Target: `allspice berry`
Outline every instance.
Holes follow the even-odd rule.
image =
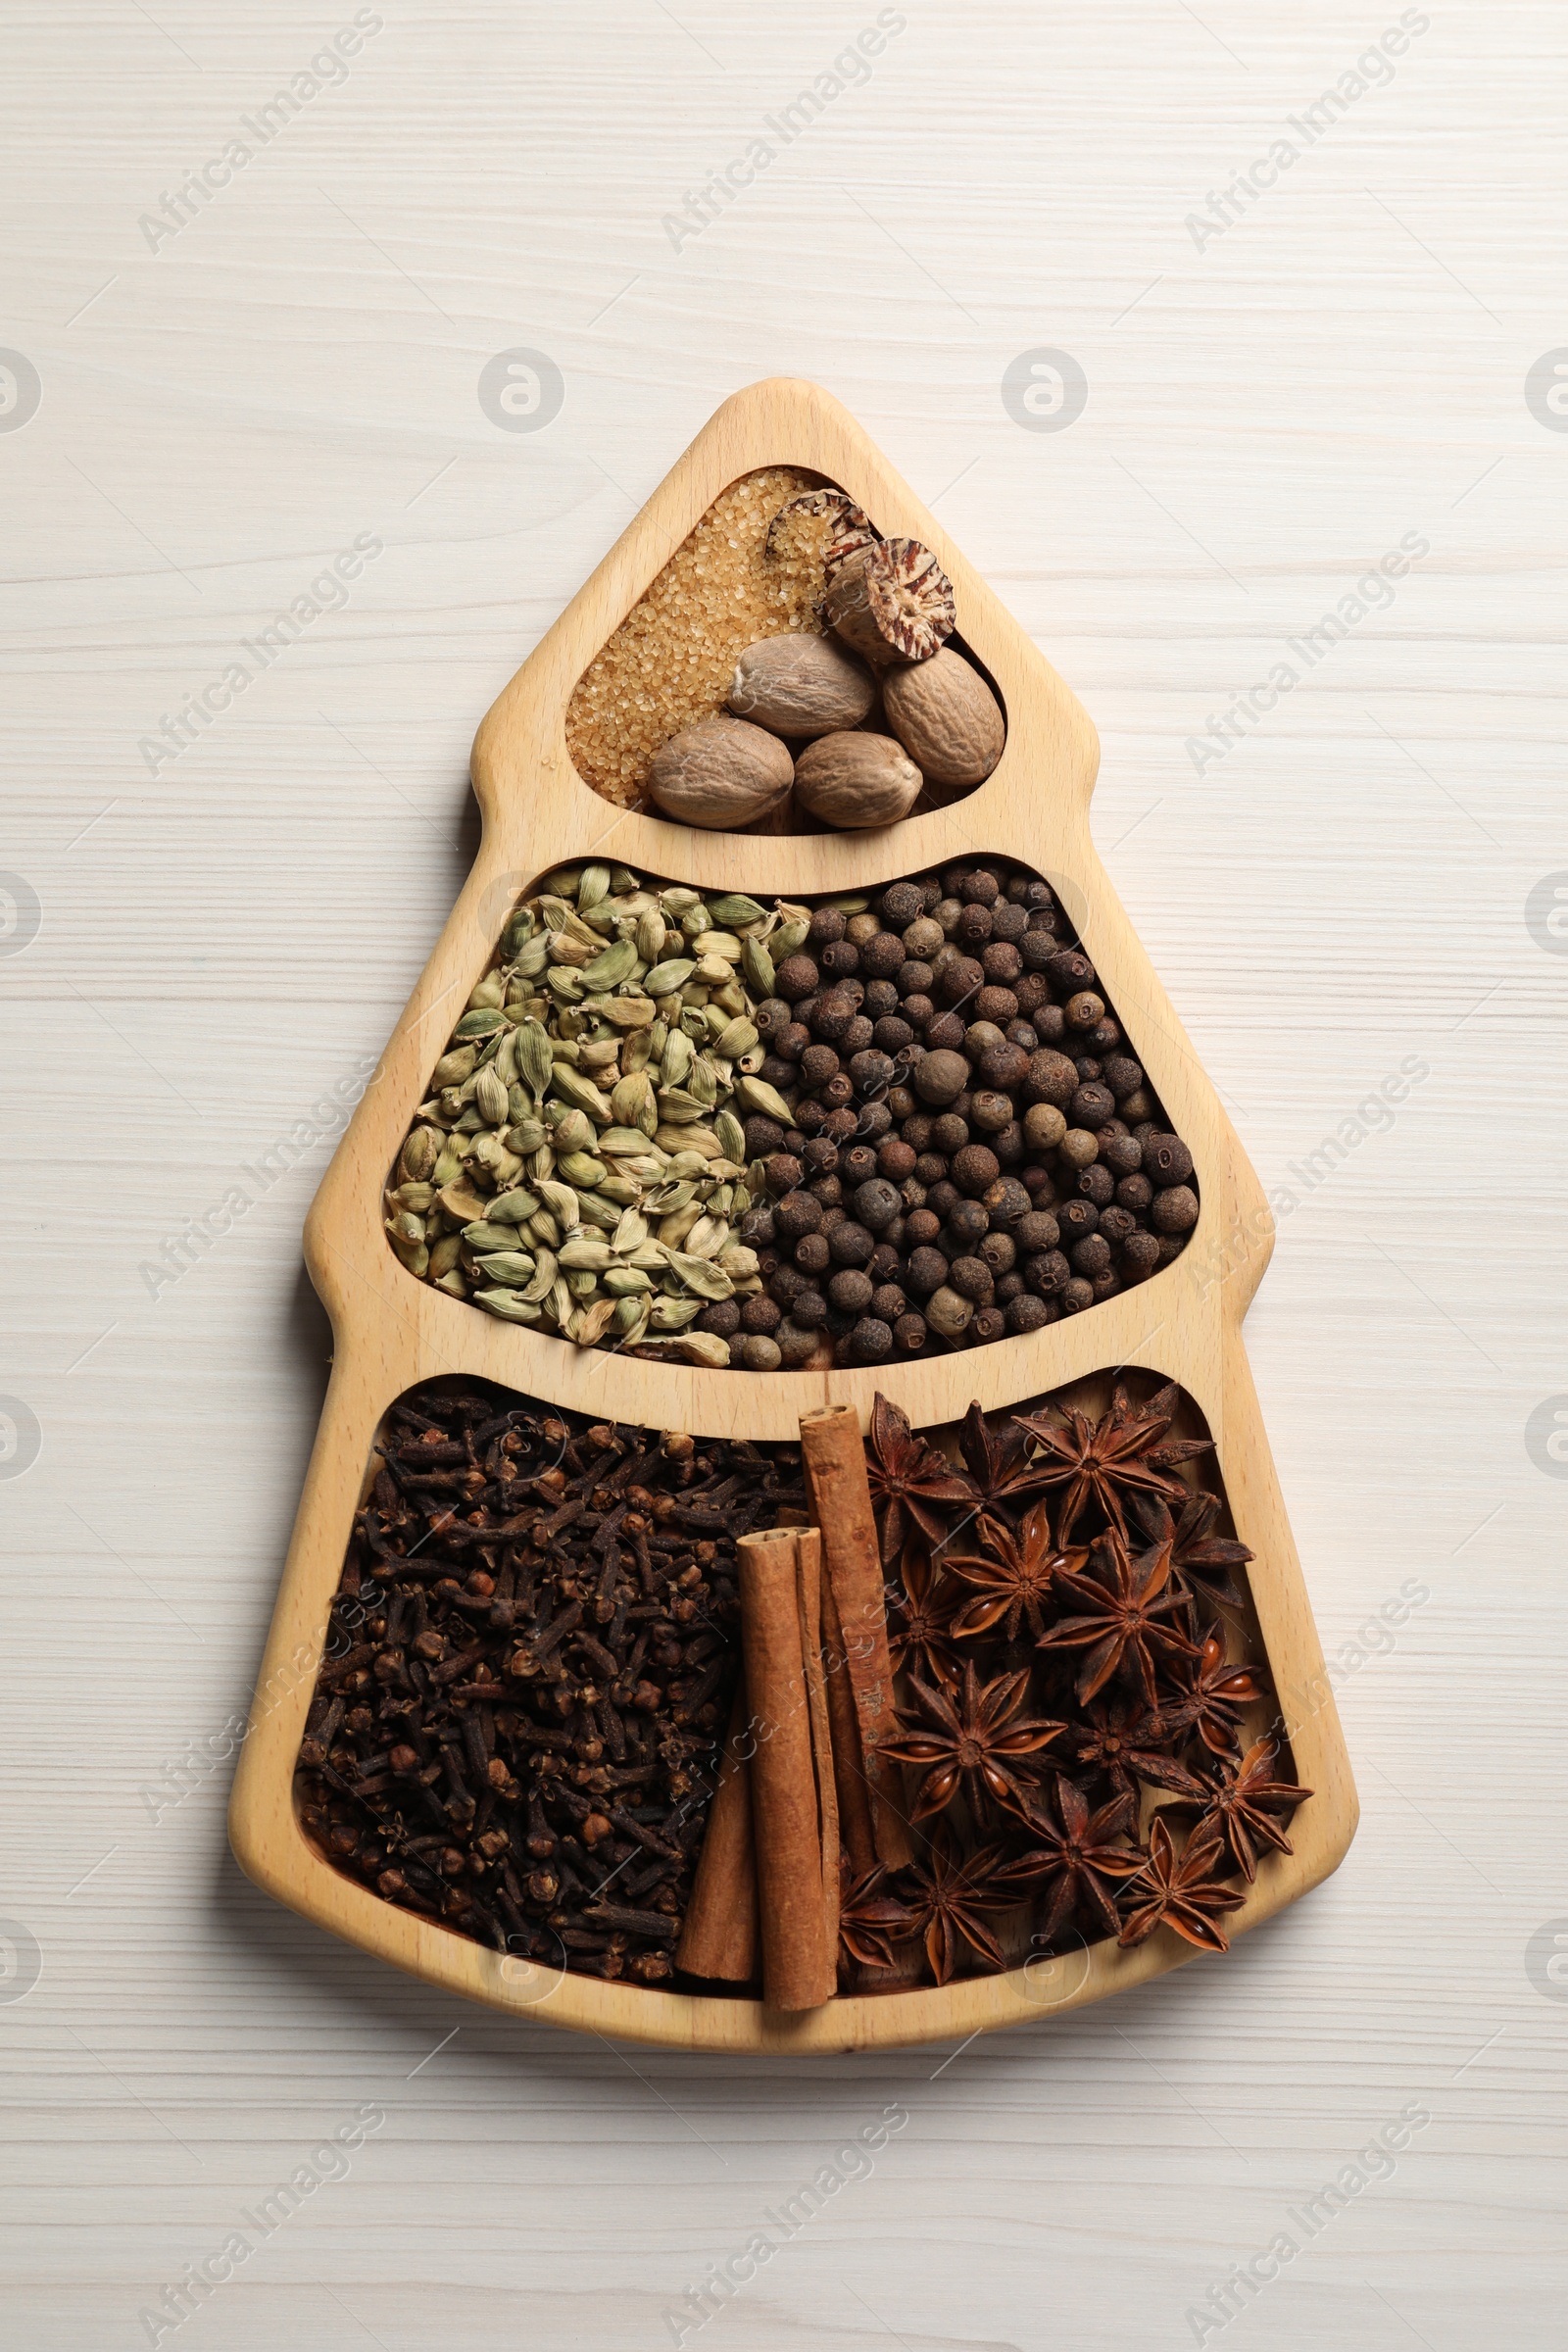
[[[1198,1222],[1199,1204],[1196,1194],[1185,1184],[1171,1186],[1156,1193],[1149,1212],[1152,1225],[1157,1234],[1173,1236],[1187,1233]]]
[[[971,1321],[975,1310],[970,1300],[945,1284],[933,1293],[926,1302],[925,1315],[930,1328],[945,1338],[957,1338]]]

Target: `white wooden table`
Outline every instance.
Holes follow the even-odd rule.
[[[907,2119],[710,2319],[680,2338],[747,2348],[1171,2345],[1553,2347],[1562,2343],[1561,2155],[1568,1898],[1561,1733],[1564,1175],[1561,672],[1567,416],[1553,406],[1560,307],[1567,28],[1547,0],[1461,4],[1400,13],[1295,0],[1082,0],[1077,8],[502,4],[311,11],[239,0],[81,0],[7,11],[8,222],[0,414],[5,635],[3,1523],[3,2332],[26,2352],[145,2344],[622,2351],[677,2341],[682,2303],[888,2107]],[[689,437],[728,390],[777,371],[817,378],[854,407],[1084,698],[1105,743],[1096,821],[1112,872],[1282,1214],[1250,1343],[1362,1788],[1363,1829],[1340,1876],[1235,1952],[1063,2023],[948,2052],[797,2067],[689,2063],[520,2030],[397,1979],[272,1907],[238,1878],[221,1830],[235,1715],[246,1702],[324,1380],[325,1325],[299,1272],[299,1226],[340,1120],[331,1097],[377,1054],[472,853],[465,756],[478,715]],[[502,430],[477,395],[486,363],[521,347],[555,364],[564,403],[538,431]],[[242,650],[363,534],[382,550],[275,660]],[[1304,638],[1407,533],[1427,551],[1327,652]],[[143,747],[236,662],[249,681],[175,756]],[[248,2252],[175,2329],[162,2297],[240,2230]],[[172,1280],[166,1246],[239,1187],[253,1203]],[[1317,2207],[1309,2204],[1403,2110],[1429,2119]],[[1088,405],[1059,425],[1042,351],[1078,363]],[[356,2115],[289,2219],[264,2202]],[[687,196],[750,156],[706,226]],[[1412,1588],[1423,1595],[1394,1633],[1357,1631]],[[1420,1067],[1396,1113],[1356,1107]]]

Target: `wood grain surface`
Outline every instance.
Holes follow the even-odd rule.
[[[912,4],[862,75],[846,55],[880,12],[822,6],[398,7],[262,141],[242,130],[355,16],[195,0],[10,10],[5,347],[38,372],[0,376],[7,709],[0,986],[5,998],[2,1734],[8,1770],[0,1997],[7,2105],[0,2311],[26,2352],[171,2341],[250,2347],[655,2345],[1072,2347],[1140,2342],[1555,2347],[1561,2337],[1564,1839],[1561,1401],[1564,957],[1548,919],[1568,858],[1560,784],[1564,436],[1536,367],[1568,340],[1558,298],[1567,32],[1545,0],[1449,6],[1359,72],[1400,10],[1114,0],[1047,13]],[[1088,710],[1102,747],[1090,829],[1125,910],[1278,1215],[1274,1260],[1246,1324],[1249,1353],[1362,1796],[1362,1829],[1338,1874],[1235,1948],[1060,2020],[915,2052],[703,2059],[542,2032],[392,1973],[249,1887],[224,1848],[223,1808],[326,1379],[329,1331],[299,1267],[304,1212],[479,847],[466,770],[474,724],[724,397],[780,373],[835,394]],[[479,401],[481,370],[519,348],[561,370],[562,408],[539,431],[505,430]],[[1087,405],[1066,430],[1017,422],[1002,387],[1051,352],[1084,369]],[[139,222],[236,137],[255,151],[156,251]],[[1330,648],[1292,652],[1409,534],[1429,547]],[[777,152],[705,227],[663,222],[760,138]],[[241,2231],[248,2248],[176,2329],[164,2295]],[[172,758],[163,723],[236,665],[248,682]],[[685,2302],[762,2233],[772,2250],[722,2303]],[[297,605],[359,536],[381,542],[349,588]],[[765,126],[822,75],[845,83],[785,143]],[[1212,205],[1281,140],[1299,151],[1271,184]],[[1301,674],[1271,708],[1237,708],[1284,663]]]

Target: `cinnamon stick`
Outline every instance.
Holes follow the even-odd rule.
[[[840,1824],[824,1666],[821,1604],[823,1574],[820,1535],[812,1528],[796,1533],[797,1595],[817,1792],[824,1942],[836,1978],[840,1901]]]
[[[848,1677],[843,1636],[831,1583],[824,1560],[821,1577],[823,1655],[836,1793],[842,1842],[849,1856],[853,1876],[857,1881],[876,1867],[877,1861],[869,1789],[863,1772],[855,1696]]]
[[[858,1740],[858,1761],[869,1793],[876,1857],[889,1868],[901,1868],[915,1859],[915,1847],[905,1813],[898,1765],[881,1755],[879,1741],[896,1734],[891,1657],[888,1645],[882,1563],[858,1416],[849,1406],[827,1406],[801,1415],[800,1425],[808,1493],[819,1530],[840,1624],[845,1669],[854,1697]]]
[[[815,1752],[798,1530],[779,1528],[741,1537],[737,1548],[745,1673],[751,1712],[753,1827],[759,1887],[764,2002],[787,2012],[814,2007],[831,1998],[836,1988],[836,1950],[828,1938],[824,1869],[823,1788],[831,1787],[831,1759]],[[817,1711],[825,1731],[825,1703]]]
[[[750,1766],[749,1708],[744,1671],[738,1680],[715,1793],[710,1806],[695,1882],[676,1957],[677,1967],[694,1976],[738,1983],[753,1981],[760,1972],[760,1931]]]

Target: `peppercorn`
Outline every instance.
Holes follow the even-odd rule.
[[[845,1268],[834,1275],[828,1285],[827,1296],[829,1303],[835,1309],[858,1316],[870,1306],[875,1287],[866,1273],[856,1268]]]
[[[1155,1194],[1150,1212],[1150,1218],[1156,1235],[1173,1237],[1185,1234],[1196,1224],[1199,1214],[1199,1200],[1191,1188],[1183,1184],[1172,1186]]]
[[[741,1313],[741,1327],[745,1333],[771,1336],[782,1319],[782,1309],[776,1300],[764,1294],[754,1294],[745,1299]]]
[[[1159,1263],[1161,1245],[1156,1235],[1140,1229],[1127,1239],[1121,1249],[1121,1264],[1128,1279],[1136,1281],[1147,1278]]]
[[[918,885],[907,882],[892,884],[884,891],[878,903],[879,912],[884,923],[893,931],[901,931],[921,916],[924,901]]]
[[[952,1176],[955,1184],[962,1193],[978,1198],[1001,1174],[1000,1163],[995,1153],[985,1146],[969,1144],[955,1155],[952,1164]]]
[[[906,1270],[907,1287],[917,1297],[927,1297],[947,1281],[948,1262],[939,1250],[921,1245],[910,1253]]]
[[[1194,1162],[1191,1152],[1181,1140],[1173,1135],[1157,1135],[1144,1149],[1142,1166],[1157,1186],[1185,1186],[1193,1171]]]

